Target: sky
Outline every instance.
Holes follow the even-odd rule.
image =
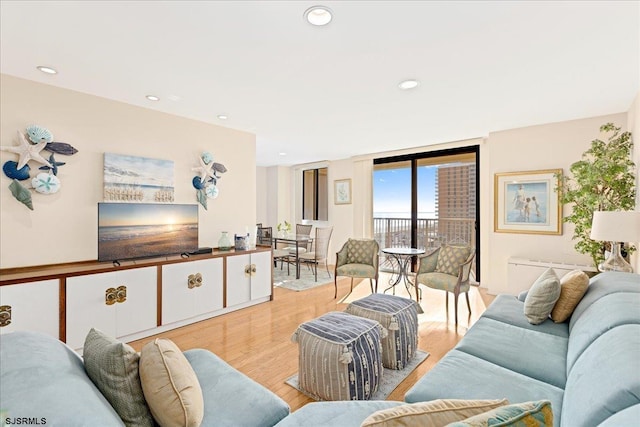
[[[411,168],[405,168],[374,171],[374,216],[378,217],[390,214],[402,214],[398,217],[409,217],[411,208]],[[420,166],[418,170],[418,202],[419,218],[435,218],[435,184],[436,166]]]
[[[120,226],[124,226],[185,224],[194,223],[198,223],[198,205],[194,204],[155,204],[133,203],[99,203],[99,227]]]

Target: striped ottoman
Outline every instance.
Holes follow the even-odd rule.
[[[377,322],[341,312],[330,312],[320,317],[300,325],[292,338],[299,346],[299,368],[298,379],[301,390],[319,400],[368,400],[378,389],[383,372],[381,353],[381,325]]]
[[[397,296],[381,294],[372,294],[364,298],[350,303],[345,312],[377,321],[388,330],[388,334],[382,339],[383,367],[398,370],[403,369],[416,353],[418,338],[417,303],[410,299]]]

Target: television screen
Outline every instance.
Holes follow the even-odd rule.
[[[98,261],[110,261],[177,254],[196,251],[198,247],[198,204],[162,204],[140,203],[98,203]]]

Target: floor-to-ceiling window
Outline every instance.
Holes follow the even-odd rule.
[[[437,247],[444,243],[457,244],[468,244],[476,248],[479,234],[478,223],[478,146],[462,148],[378,159],[374,160],[373,208],[374,212],[374,235],[381,247],[414,247],[428,251]],[[480,254],[477,253],[475,265],[478,266]],[[479,273],[476,267],[475,276],[479,281]]]

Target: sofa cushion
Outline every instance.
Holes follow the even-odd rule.
[[[443,245],[439,252],[435,271],[441,273],[452,275],[457,277],[459,273],[459,268],[468,258],[471,252],[471,248],[467,246],[461,246]]]
[[[551,313],[551,317],[554,322],[559,323],[566,321],[571,315],[573,311],[586,292],[589,284],[589,278],[586,273],[580,270],[574,270],[564,275],[560,281],[561,288],[559,297]]]
[[[155,419],[163,427],[177,426],[190,427],[197,427],[201,424],[204,413],[204,407],[202,391],[196,375],[188,361],[177,346],[169,339],[156,338],[142,348],[140,359],[140,376],[144,395]]]
[[[86,337],[83,351],[84,365],[88,375],[127,425],[138,426],[153,426],[154,422],[144,397],[139,375],[139,354],[128,345],[108,336],[100,331],[92,328]]]
[[[589,286],[586,293],[574,311],[570,319],[569,326],[570,333],[574,326],[580,319],[582,315],[588,308],[592,304],[604,296],[609,294],[623,292],[629,292],[640,293],[640,275],[631,273],[615,272],[602,272],[591,278]]]
[[[447,427],[476,427],[483,426],[504,427],[509,426],[518,427],[541,426],[553,426],[553,414],[550,402],[546,400],[541,400],[514,404],[503,406],[469,418],[463,421],[449,424]]]
[[[437,399],[500,399],[505,398],[512,402],[524,402],[534,400],[550,400],[554,414],[554,426],[560,426],[560,413],[562,409],[564,390],[560,388],[499,366],[467,353],[453,349],[428,372],[418,380],[414,386],[405,394],[405,402],[412,403]]]
[[[511,325],[487,318],[481,317],[467,333],[456,347],[457,350],[462,351],[526,376],[563,388],[566,382],[566,358],[568,339],[561,337]]]
[[[17,331],[0,335],[0,407],[4,416],[19,418],[25,417],[49,420],[47,425],[68,426],[119,426],[123,424],[119,416],[87,375],[81,357],[62,342],[46,334],[28,331]]]
[[[347,427],[359,427],[364,420],[371,414],[379,410],[399,406],[405,404],[402,402],[373,400],[375,401],[342,401],[320,402],[312,402],[305,405],[288,416],[278,423],[276,427],[322,427],[326,426]]]
[[[640,324],[640,293],[621,292],[606,295],[589,305],[587,309],[583,311],[580,321],[575,324],[569,340],[567,359],[567,371],[570,371],[583,352],[605,332],[618,326],[626,324]]]
[[[539,324],[545,321],[549,316],[560,294],[560,283],[558,278],[553,269],[549,268],[537,279],[529,290],[524,303],[524,313],[531,324]]]
[[[583,351],[569,372],[566,385],[562,416],[562,426],[597,425],[618,412],[640,403],[640,375],[638,357],[640,353],[640,324],[628,324],[615,327],[602,334]]]
[[[481,316],[484,318],[490,318],[508,324],[522,328],[544,333],[555,335],[561,337],[568,338],[569,334],[568,323],[555,324],[550,318],[537,325],[530,324],[524,314],[524,301],[520,301],[516,297],[511,295],[502,294],[497,296]]]
[[[462,420],[508,404],[507,399],[495,400],[468,400],[452,399],[446,400],[439,399],[431,401],[408,404],[377,411],[372,414],[363,421],[361,427],[395,427],[399,426],[410,427],[440,427],[449,423]]]
[[[635,426],[640,418],[640,404],[636,404],[621,411],[614,414],[599,425],[598,427],[610,427],[631,426]]]
[[[200,383],[205,404],[202,426],[232,427],[239,426],[273,426],[288,415],[290,411],[289,406],[279,397],[263,386],[237,370],[216,355],[204,349],[185,350],[184,355],[192,367]]]

